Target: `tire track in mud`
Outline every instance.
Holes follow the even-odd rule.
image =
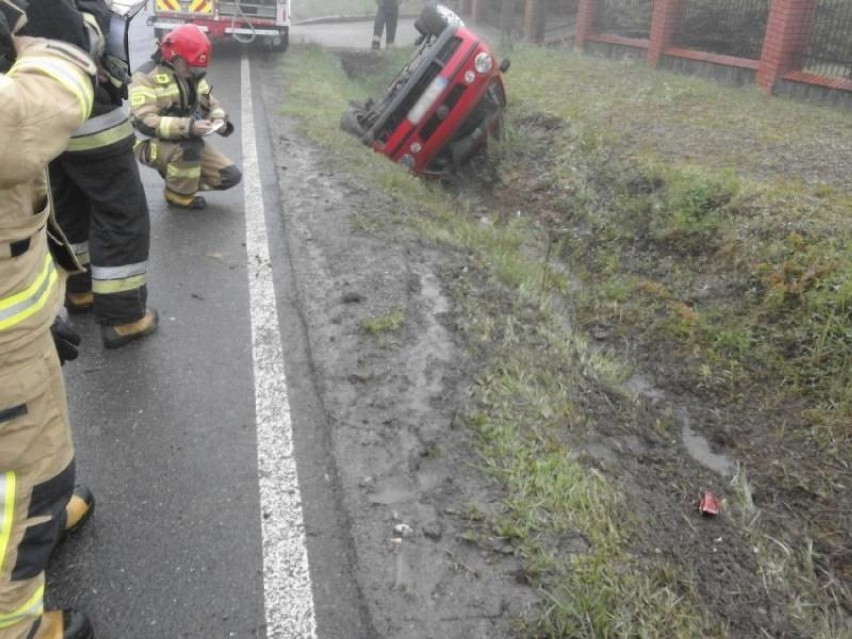
[[[468,505],[496,502],[500,492],[472,466],[475,459],[455,418],[466,385],[460,340],[453,327],[452,308],[440,275],[453,256],[390,231],[358,231],[354,218],[379,206],[394,211],[395,203],[325,166],[320,153],[296,133],[291,122],[277,113],[285,97],[276,83],[266,83],[264,93],[283,204],[282,214],[296,274],[298,301],[308,336],[311,364],[323,405],[340,497],[350,529],[358,581],[377,637],[389,639],[496,639],[513,636],[508,623],[533,604],[531,589],[517,582],[519,563],[513,555],[485,550],[461,538],[467,527],[463,514]],[[362,329],[364,322],[399,310],[405,319],[399,331],[376,336]],[[277,77],[273,62],[261,64],[265,77]]]

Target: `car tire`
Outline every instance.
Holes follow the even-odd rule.
[[[438,37],[451,23],[460,23],[459,18],[445,8],[435,4],[431,4],[423,8],[420,15],[415,22],[415,27],[422,35]]]
[[[341,119],[341,129],[348,133],[361,138],[366,132],[360,121],[359,116],[366,114],[363,110],[351,104],[344,113]]]

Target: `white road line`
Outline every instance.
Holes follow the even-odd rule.
[[[316,637],[316,627],[300,493],[293,448],[291,420],[270,255],[265,219],[256,143],[249,61],[246,52],[241,59],[243,182],[245,203],[247,267],[251,313],[257,429],[260,501],[262,519],[264,591],[268,639],[310,639]]]

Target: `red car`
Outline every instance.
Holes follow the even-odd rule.
[[[458,16],[442,5],[431,5],[424,8],[415,25],[420,34],[418,50],[379,99],[371,99],[363,104],[351,103],[340,123],[344,130],[357,136],[366,144],[406,167],[412,173],[437,178],[449,176],[486,144],[489,136],[500,134],[506,102],[503,74],[509,67],[508,58],[498,63],[491,49],[478,35],[466,28]]]

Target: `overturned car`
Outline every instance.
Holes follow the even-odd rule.
[[[420,35],[418,39],[419,48],[380,97],[361,104],[351,102],[341,121],[341,127],[377,151],[408,168],[411,173],[437,178],[448,177],[485,145],[490,136],[499,135],[506,103],[503,74],[509,67],[508,58],[498,64],[492,51],[482,39],[467,28],[456,14],[442,5],[428,5],[414,24]]]

